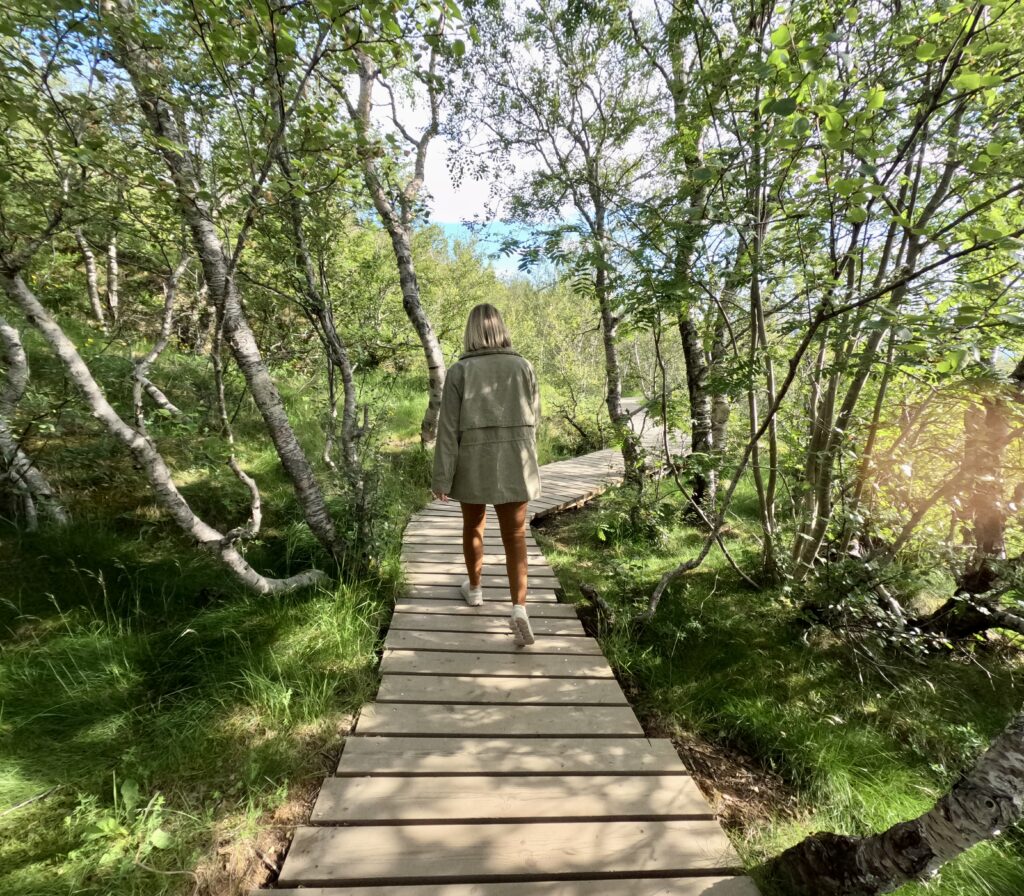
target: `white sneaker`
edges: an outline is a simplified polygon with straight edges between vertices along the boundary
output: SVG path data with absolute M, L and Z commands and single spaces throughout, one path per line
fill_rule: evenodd
M 479 606 L 483 604 L 483 597 L 482 586 L 479 586 L 475 589 L 471 588 L 468 577 L 460 586 L 460 592 L 469 606 Z
M 526 646 L 534 643 L 535 640 L 526 610 L 525 606 L 517 604 L 513 606 L 509 624 L 514 636 L 516 646 Z

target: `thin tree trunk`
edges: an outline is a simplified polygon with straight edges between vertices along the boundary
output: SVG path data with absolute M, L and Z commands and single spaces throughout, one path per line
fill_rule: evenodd
M 201 180 L 168 102 L 159 91 L 165 79 L 161 64 L 138 43 L 123 25 L 123 18 L 135 18 L 136 12 L 131 0 L 103 0 L 103 14 L 111 31 L 114 59 L 130 76 L 144 117 L 150 130 L 159 141 L 158 150 L 167 166 L 177 194 L 179 207 L 191 233 L 211 299 L 223 316 L 224 330 L 234 356 L 274 443 L 283 467 L 292 483 L 304 517 L 314 535 L 333 556 L 343 552 L 331 515 L 310 463 L 292 428 L 282 399 L 263 359 L 245 313 L 234 277 L 233 262 L 218 236 Z
M 709 369 L 702 343 L 690 310 L 680 311 L 677 321 L 685 364 L 691 421 L 691 435 L 690 454 L 700 456 L 708 471 L 697 469 L 691 475 L 692 503 L 704 513 L 713 512 L 715 498 L 714 473 L 710 462 L 714 444 L 713 433 L 712 398 L 707 387 Z
M 110 237 L 107 248 L 106 289 L 106 304 L 112 322 L 116 325 L 119 319 L 119 272 L 117 242 L 117 234 L 113 233 Z
M 87 287 L 90 304 L 93 314 L 103 331 L 108 332 L 103 304 L 100 297 L 98 281 L 98 275 L 95 256 L 85 238 L 81 228 L 76 228 L 74 232 L 75 238 L 84 262 L 86 274 Z
M 31 531 L 37 528 L 39 508 L 56 526 L 66 526 L 71 522 L 66 510 L 48 480 L 21 446 L 11 426 L 15 410 L 25 392 L 30 374 L 27 355 L 24 350 L 18 331 L 0 316 L 0 361 L 6 369 L 3 381 L 0 385 L 0 476 L 9 480 L 22 503 L 27 529 Z
M 729 421 L 731 410 L 731 400 L 722 388 L 714 388 L 712 395 L 712 445 L 715 456 L 715 463 L 712 469 L 713 481 L 708 482 L 711 503 L 717 500 L 717 488 L 721 459 L 727 447 Z M 724 310 L 720 310 L 717 316 L 711 350 L 710 374 L 715 374 L 724 366 L 726 357 L 726 341 L 727 323 Z
M 136 429 L 145 433 L 145 420 L 142 397 L 144 391 L 158 407 L 177 417 L 182 413 L 147 376 L 151 367 L 168 345 L 174 318 L 174 308 L 178 282 L 191 260 L 187 255 L 170 274 L 164 284 L 164 307 L 159 334 L 151 350 L 144 356 L 136 360 L 134 366 L 133 404 Z
M 68 376 L 81 392 L 93 416 L 105 426 L 109 433 L 125 445 L 146 475 L 156 499 L 180 528 L 205 549 L 215 553 L 240 582 L 260 594 L 279 593 L 327 581 L 326 575 L 318 570 L 310 570 L 285 579 L 272 579 L 257 573 L 234 546 L 234 540 L 207 524 L 194 513 L 173 482 L 171 472 L 152 440 L 131 427 L 117 414 L 74 345 L 16 272 L 0 272 L 0 286 L 12 301 L 20 308 L 30 323 L 39 331 L 61 361 Z
M 422 305 L 411 244 L 411 207 L 422 186 L 426 151 L 437 129 L 437 112 L 436 97 L 430 87 L 432 119 L 416 146 L 415 170 L 412 180 L 406 185 L 397 208 L 385 189 L 378 164 L 370 142 L 373 85 L 379 71 L 373 61 L 363 53 L 360 57 L 360 84 L 358 102 L 354 105 L 345 97 L 352 118 L 362 139 L 362 166 L 364 183 L 383 224 L 389 235 L 398 271 L 404 310 L 419 338 L 424 354 L 427 369 L 428 403 L 421 425 L 421 442 L 424 447 L 432 446 L 436 439 L 438 415 L 446 371 L 443 352 L 432 324 Z
M 935 875 L 941 866 L 980 842 L 996 838 L 1024 816 L 1024 713 L 1018 715 L 973 766 L 928 812 L 911 821 L 899 823 L 883 833 L 866 837 L 851 837 L 829 833 L 814 834 L 769 863 L 768 870 L 796 896 L 869 896 L 891 892 L 907 882 L 927 880 Z

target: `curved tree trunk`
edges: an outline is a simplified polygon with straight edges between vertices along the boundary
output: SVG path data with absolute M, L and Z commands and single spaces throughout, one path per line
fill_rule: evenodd
M 134 18 L 136 12 L 131 0 L 103 0 L 103 13 L 110 29 L 114 59 L 130 76 L 145 122 L 159 142 L 158 150 L 166 164 L 173 182 L 182 214 L 190 230 L 211 300 L 221 311 L 226 335 L 234 356 L 274 443 L 283 467 L 292 483 L 306 522 L 321 544 L 334 556 L 343 552 L 328 507 L 309 461 L 292 428 L 282 399 L 263 359 L 244 310 L 234 277 L 232 261 L 217 233 L 201 180 L 168 102 L 160 92 L 164 80 L 162 66 L 132 36 L 122 20 Z
M 134 367 L 133 405 L 136 429 L 145 433 L 145 422 L 142 397 L 144 391 L 159 408 L 177 417 L 182 413 L 148 377 L 149 369 L 168 345 L 174 318 L 174 308 L 178 282 L 190 262 L 190 258 L 185 255 L 164 283 L 164 305 L 160 330 L 153 346 L 147 354 L 135 361 Z
M 74 232 L 75 238 L 84 262 L 86 274 L 87 287 L 91 308 L 94 316 L 105 333 L 107 329 L 104 308 L 100 296 L 98 282 L 98 275 L 95 256 L 85 238 L 81 228 L 76 228 Z
M 17 273 L 0 272 L 0 286 L 13 302 L 20 307 L 27 319 L 43 336 L 63 364 L 68 376 L 83 394 L 93 416 L 100 421 L 113 436 L 126 446 L 147 477 L 156 499 L 182 530 L 190 536 L 203 548 L 217 554 L 221 560 L 243 584 L 260 594 L 278 593 L 327 581 L 326 575 L 318 570 L 310 570 L 285 579 L 270 579 L 256 572 L 239 552 L 233 540 L 206 523 L 194 513 L 173 482 L 171 472 L 152 440 L 125 423 L 113 408 L 74 345 Z
M 0 362 L 6 369 L 4 380 L 0 385 L 0 477 L 9 479 L 22 504 L 28 531 L 37 527 L 39 509 L 54 525 L 65 526 L 71 522 L 66 510 L 47 479 L 20 445 L 11 427 L 14 411 L 26 390 L 29 377 L 29 364 L 18 331 L 0 316 Z
M 976 844 L 996 837 L 1024 817 L 1024 713 L 1018 715 L 975 764 L 930 811 L 913 820 L 901 823 L 878 835 L 860 838 L 821 832 L 809 837 L 769 863 L 768 870 L 796 896 L 872 896 L 893 891 L 906 882 L 929 879 L 944 864 Z
M 364 54 L 360 54 L 359 93 L 356 104 L 352 104 L 346 95 L 345 101 L 363 144 L 361 148 L 363 179 L 373 203 L 390 238 L 397 267 L 405 312 L 417 334 L 424 352 L 428 379 L 428 403 L 421 426 L 421 444 L 427 448 L 436 441 L 438 417 L 446 370 L 443 352 L 434 329 L 422 305 L 411 244 L 412 207 L 423 185 L 427 149 L 438 128 L 438 112 L 435 88 L 429 85 L 431 121 L 415 145 L 414 175 L 401 192 L 396 205 L 385 188 L 371 141 L 373 86 L 380 72 L 376 63 Z

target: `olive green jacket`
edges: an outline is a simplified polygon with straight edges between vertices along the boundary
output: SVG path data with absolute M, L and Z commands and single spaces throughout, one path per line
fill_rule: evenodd
M 541 413 L 539 391 L 531 364 L 510 348 L 467 351 L 448 371 L 442 393 L 431 490 L 464 502 L 492 504 L 533 500 L 540 495 L 540 480 L 536 457 L 535 436 Z

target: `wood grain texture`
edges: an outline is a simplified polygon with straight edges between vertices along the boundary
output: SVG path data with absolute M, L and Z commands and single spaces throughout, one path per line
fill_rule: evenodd
M 469 616 L 497 616 L 507 620 L 510 613 L 510 603 L 503 601 L 485 601 L 482 605 L 474 607 L 466 604 L 461 598 L 457 600 L 440 598 L 430 599 L 420 599 L 400 596 L 395 603 L 395 614 L 409 613 Z M 574 605 L 549 602 L 535 602 L 529 605 L 529 612 L 531 620 L 538 618 L 578 619 Z
M 613 674 L 605 659 L 598 655 L 529 654 L 524 651 L 502 654 L 496 653 L 393 650 L 386 650 L 382 659 L 381 670 L 385 674 L 396 673 L 436 675 L 573 677 L 612 678 Z
M 385 647 L 391 649 L 492 653 L 526 653 L 530 655 L 557 654 L 601 655 L 600 647 L 593 638 L 538 635 L 534 644 L 524 647 L 516 646 L 511 631 L 507 629 L 500 633 L 430 632 L 418 632 L 392 628 L 386 636 Z
M 629 706 L 542 706 L 532 705 L 496 706 L 446 704 L 374 703 L 361 710 L 355 729 L 356 733 L 363 735 L 498 737 L 614 737 L 643 736 L 643 731 Z
M 737 858 L 716 821 L 669 821 L 502 823 L 479 825 L 444 824 L 354 827 L 301 827 L 297 830 L 279 879 L 281 884 L 336 884 L 457 882 L 461 880 L 515 879 L 524 880 L 574 875 L 581 876 L 718 873 L 738 865 Z
M 463 676 L 437 677 L 418 675 L 384 675 L 376 700 L 378 702 L 395 702 L 512 705 L 535 704 L 565 704 L 588 705 L 592 704 L 627 705 L 628 701 L 615 679 L 586 679 L 523 677 L 485 677 Z
M 435 884 L 423 886 L 319 888 L 302 888 L 300 896 L 759 896 L 758 890 L 747 877 L 702 877 L 686 878 L 570 880 L 503 883 Z
M 616 774 L 647 775 L 687 774 L 671 742 L 666 739 L 628 738 L 457 738 L 387 737 L 351 735 L 346 741 L 337 771 L 338 775 L 397 775 L 462 774 L 519 775 L 523 774 L 588 775 Z
M 395 613 L 392 618 L 390 629 L 394 631 L 403 630 L 503 634 L 509 634 L 509 613 L 507 609 L 504 614 L 498 615 L 454 615 Z M 531 617 L 531 627 L 536 635 L 573 637 L 586 635 L 578 619 L 541 617 L 536 615 Z
M 689 776 L 571 776 L 560 778 L 549 776 L 523 776 L 512 779 L 493 776 L 394 778 L 326 778 L 309 820 L 315 824 L 470 822 L 553 820 L 641 819 L 646 818 L 712 818 L 709 806 Z

